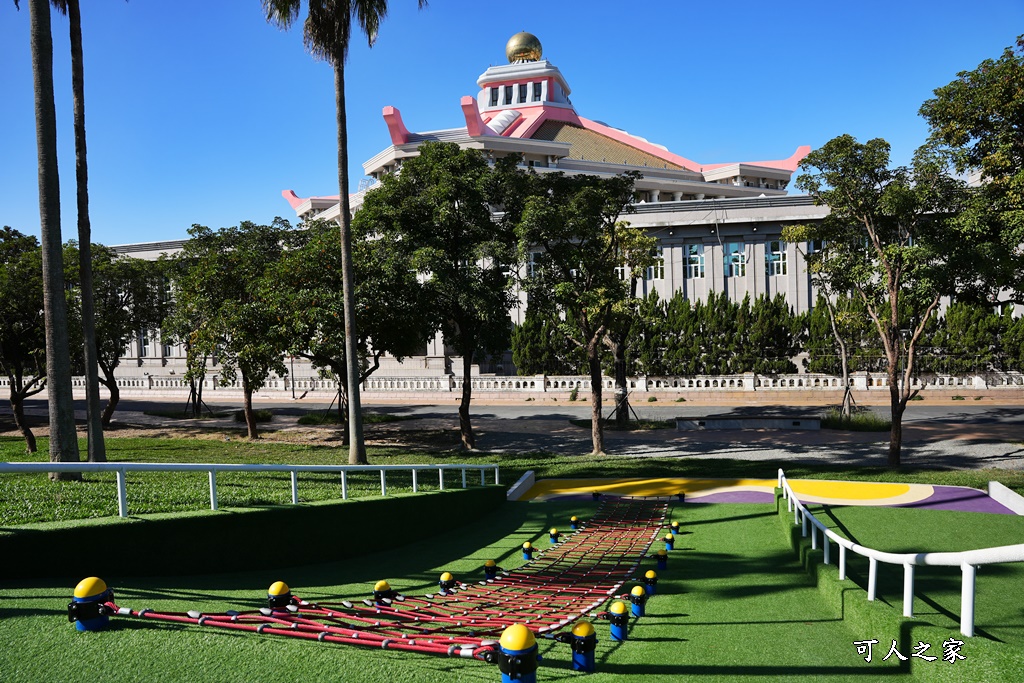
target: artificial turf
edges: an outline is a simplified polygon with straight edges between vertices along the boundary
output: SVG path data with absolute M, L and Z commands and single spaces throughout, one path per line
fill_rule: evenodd
M 813 681 L 932 680 L 937 672 L 964 672 L 953 680 L 1014 680 L 970 675 L 984 668 L 967 642 L 962 651 L 967 659 L 956 663 L 915 661 L 912 667 L 882 660 L 897 633 L 863 632 L 844 618 L 843 608 L 826 600 L 785 540 L 785 526 L 774 504 L 687 504 L 674 507 L 670 518 L 683 522 L 683 532 L 642 618 L 632 623 L 628 642 L 610 643 L 606 623 L 598 622 L 597 672 L 586 678 L 595 682 L 617 680 L 753 681 L 758 680 Z M 185 626 L 115 619 L 115 628 L 103 633 L 77 633 L 63 614 L 77 576 L 63 581 L 25 581 L 0 584 L 0 664 L 7 681 L 253 681 L 357 680 L 362 681 L 497 681 L 497 669 L 484 663 Z M 291 569 L 266 571 L 254 556 L 252 571 L 205 576 L 142 578 L 105 576 L 122 605 L 170 610 L 252 609 L 265 603 L 266 589 L 274 580 L 284 580 L 304 599 L 335 600 L 367 597 L 375 581 L 382 578 L 409 595 L 434 591 L 440 571 L 450 571 L 463 580 L 476 578 L 486 558 L 510 569 L 520 565 L 518 547 L 527 540 L 546 545 L 545 529 L 563 524 L 572 513 L 586 518 L 595 507 L 591 501 L 509 504 L 479 519 L 413 519 L 397 528 L 381 528 L 379 533 L 413 538 L 422 525 L 441 525 L 451 530 L 433 538 L 336 563 L 303 564 L 303 549 L 282 538 L 267 538 L 267 552 L 289 553 L 296 561 Z M 569 670 L 569 647 L 541 639 L 542 663 L 538 681 L 566 681 L 580 675 Z M 858 654 L 854 642 L 874 638 L 880 641 L 871 664 Z

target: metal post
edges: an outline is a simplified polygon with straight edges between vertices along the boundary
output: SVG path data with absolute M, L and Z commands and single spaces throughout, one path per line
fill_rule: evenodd
M 218 504 L 216 480 L 216 470 L 211 469 L 208 473 L 209 477 L 209 486 L 211 510 L 218 510 Z
M 847 550 L 845 546 L 840 544 L 839 547 L 839 580 L 846 580 L 846 552 Z
M 128 513 L 126 487 L 126 473 L 123 469 L 116 472 L 118 495 L 118 515 L 123 518 L 128 517 Z
M 444 490 L 444 472 L 442 468 L 438 468 L 439 482 L 439 490 Z
M 793 510 L 794 514 L 794 525 L 798 524 L 799 523 L 800 513 L 799 506 L 798 506 L 794 504 Z
M 810 529 L 811 535 L 812 550 L 817 550 L 817 536 L 818 530 L 816 525 L 812 524 Z
M 341 470 L 341 478 L 342 496 L 343 500 L 347 500 L 347 470 Z
M 381 490 L 381 496 L 387 496 L 386 481 L 386 471 L 382 469 L 380 470 Z
M 869 560 L 868 596 L 868 601 L 874 601 L 876 598 L 877 572 L 877 560 L 872 557 Z
M 494 466 L 495 482 L 494 480 L 495 485 L 500 485 L 499 473 L 499 469 L 497 465 Z
M 297 475 L 297 471 L 292 469 L 290 473 L 291 477 L 291 486 L 292 504 L 298 504 Z
M 904 565 L 904 580 L 903 603 L 903 617 L 913 617 L 913 603 L 914 581 L 914 574 L 915 566 L 909 562 Z
M 808 526 L 807 511 L 803 510 L 801 515 L 802 521 L 802 536 L 806 538 L 808 535 Z
M 824 555 L 824 564 L 830 564 L 830 544 L 829 539 L 826 533 L 822 530 L 822 536 Z
M 961 633 L 967 637 L 973 637 L 975 630 L 975 601 L 976 579 L 976 566 L 968 564 L 962 564 L 962 571 L 961 621 Z
M 462 488 L 468 488 L 467 479 L 467 471 L 464 467 L 462 470 Z
M 416 468 L 412 468 L 412 489 L 414 493 L 418 492 L 418 476 L 417 478 L 418 471 Z
M 481 477 L 481 486 L 485 486 L 486 485 L 486 481 L 485 476 L 486 476 L 486 472 L 485 468 L 481 467 L 480 471 Z

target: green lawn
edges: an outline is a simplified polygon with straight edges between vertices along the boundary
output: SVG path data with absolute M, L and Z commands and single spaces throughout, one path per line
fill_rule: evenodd
M 901 672 L 889 663 L 864 663 L 851 643 L 867 636 L 846 627 L 839 611 L 828 608 L 784 541 L 774 504 L 770 505 L 685 505 L 672 513 L 687 529 L 661 578 L 658 594 L 648 602 L 648 616 L 633 624 L 629 642 L 614 644 L 608 640 L 606 623 L 598 622 L 598 672 L 587 680 L 755 681 L 767 676 L 804 681 L 860 681 Z M 0 587 L 0 629 L 8 646 L 0 650 L 0 668 L 8 681 L 134 681 L 156 679 L 164 681 L 343 680 L 380 681 L 498 680 L 497 668 L 478 662 L 382 651 L 147 622 L 118 621 L 109 632 L 78 634 L 63 615 L 74 580 L 63 583 L 24 582 Z M 438 574 L 445 569 L 460 577 L 473 577 L 486 559 L 493 558 L 508 569 L 519 564 L 517 549 L 525 539 L 544 543 L 544 530 L 573 514 L 588 515 L 593 503 L 507 504 L 501 511 L 445 535 L 389 553 L 370 555 L 342 563 L 301 566 L 301 550 L 282 544 L 279 551 L 296 553 L 296 566 L 292 570 L 178 578 L 137 579 L 105 576 L 123 605 L 170 610 L 252 608 L 264 603 L 266 587 L 279 578 L 288 582 L 297 595 L 323 600 L 366 597 L 373 582 L 384 577 L 405 593 L 424 593 L 435 589 Z M 541 681 L 573 680 L 568 646 L 542 639 Z
M 980 513 L 906 508 L 809 506 L 809 510 L 833 531 L 862 545 L 883 551 L 898 553 L 921 552 L 953 552 L 1024 543 L 1024 517 L 1012 515 L 989 515 Z M 1024 563 L 979 566 L 976 587 L 976 630 L 978 634 L 1024 648 Z M 915 617 L 940 627 L 959 631 L 961 572 L 959 567 L 937 567 L 923 566 L 915 568 L 915 595 L 915 608 Z M 878 598 L 902 613 L 903 568 L 898 566 L 879 564 Z M 868 560 L 848 552 L 848 576 L 863 588 L 867 585 Z
M 945 470 L 905 468 L 895 472 L 888 469 L 716 459 L 603 457 L 554 455 L 545 453 L 499 454 L 452 451 L 411 452 L 394 449 L 370 449 L 369 458 L 373 464 L 499 463 L 502 483 L 509 486 L 528 470 L 534 470 L 538 478 L 639 477 L 751 477 L 774 478 L 780 465 L 790 478 L 820 478 L 845 480 L 910 482 L 983 487 L 994 479 L 1024 493 L 1024 472 L 1008 470 Z M 253 463 L 288 464 L 345 464 L 348 455 L 344 448 L 233 439 L 229 441 L 158 438 L 112 438 L 107 440 L 108 459 L 115 462 Z M 115 475 L 86 475 L 83 482 L 53 483 L 41 475 L 0 475 L 0 526 L 117 515 Z M 184 474 L 148 473 L 128 476 L 129 509 L 132 514 L 202 510 L 209 505 L 206 473 Z M 218 474 L 218 496 L 223 507 L 291 503 L 289 474 L 237 474 Z M 298 494 L 303 502 L 340 499 L 340 483 L 336 475 L 301 475 Z M 25 455 L 22 439 L 0 436 L 0 461 L 44 462 L 48 441 L 40 438 L 39 453 L 32 457 Z M 379 474 L 371 472 L 350 477 L 349 493 L 352 497 L 379 496 Z M 411 474 L 388 473 L 388 487 L 395 492 L 411 491 Z M 426 491 L 437 487 L 436 476 L 423 474 L 420 483 Z M 451 472 L 445 486 L 461 486 L 461 474 Z

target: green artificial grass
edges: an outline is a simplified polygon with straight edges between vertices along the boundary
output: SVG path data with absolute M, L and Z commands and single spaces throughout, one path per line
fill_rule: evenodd
M 598 621 L 597 672 L 586 677 L 596 683 L 621 680 L 758 681 L 766 679 L 832 682 L 876 680 L 887 676 L 915 680 L 891 662 L 866 664 L 857 654 L 852 642 L 868 636 L 845 625 L 841 612 L 823 602 L 810 579 L 779 535 L 775 505 L 688 505 L 677 507 L 671 518 L 684 522 L 684 532 L 666 570 L 659 573 L 658 593 L 647 603 L 647 616 L 633 621 L 628 642 L 611 643 L 606 622 Z M 0 608 L 9 647 L 0 649 L 0 667 L 7 681 L 196 681 L 309 680 L 410 681 L 495 681 L 501 677 L 496 667 L 480 662 L 158 623 L 114 619 L 114 629 L 99 633 L 77 633 L 63 615 L 75 580 L 33 581 L 0 584 Z M 266 586 L 284 579 L 298 596 L 319 600 L 360 599 L 369 595 L 375 581 L 383 578 L 410 596 L 434 591 L 440 571 L 451 571 L 457 578 L 477 578 L 487 558 L 510 570 L 520 564 L 518 549 L 526 539 L 546 547 L 545 530 L 575 514 L 588 517 L 595 504 L 589 502 L 508 504 L 495 513 L 464 521 L 464 526 L 431 539 L 336 563 L 301 565 L 301 548 L 291 548 L 297 566 L 271 571 L 260 569 L 256 557 L 251 571 L 183 578 L 105 577 L 121 605 L 170 611 L 252 609 L 265 604 Z M 541 638 L 539 681 L 577 681 L 579 674 L 569 671 L 571 653 L 567 645 Z M 448 524 L 449 520 L 415 520 L 405 532 L 412 535 L 420 523 Z M 654 566 L 646 560 L 640 570 Z
M 809 510 L 833 531 L 864 546 L 892 553 L 955 552 L 1024 543 L 1024 517 L 1013 515 L 994 515 L 970 512 L 865 506 L 809 506 Z M 976 630 L 980 634 L 1019 646 L 1024 651 L 1024 563 L 1009 563 L 980 567 L 977 574 L 976 595 Z M 959 631 L 961 590 L 961 571 L 959 567 L 922 566 L 915 569 L 915 595 L 928 597 L 915 600 L 915 616 L 936 626 Z M 878 597 L 902 613 L 903 568 L 899 566 L 879 564 Z M 852 580 L 863 586 L 867 586 L 868 560 L 848 553 L 848 572 Z
M 961 651 L 968 659 L 954 663 L 880 661 L 895 638 L 905 656 L 918 638 L 932 642 L 932 653 L 957 632 L 900 620 L 898 607 L 864 601 L 863 589 L 848 580 L 844 586 L 824 587 L 836 567 L 826 567 L 815 577 L 800 564 L 811 553 L 793 554 L 785 538 L 794 532 L 783 502 L 780 513 L 776 504 L 681 504 L 668 515 L 684 526 L 644 617 L 631 623 L 628 642 L 611 643 L 606 622 L 598 621 L 597 672 L 586 677 L 595 682 L 629 680 L 719 682 L 777 680 L 823 682 L 896 680 L 1011 681 L 1020 671 L 1006 666 L 1021 648 L 980 638 L 968 641 Z M 38 579 L 0 582 L 0 625 L 9 647 L 0 648 L 0 667 L 6 681 L 160 681 L 344 680 L 390 683 L 397 681 L 496 681 L 501 677 L 496 667 L 480 662 L 168 624 L 115 619 L 111 631 L 78 634 L 64 616 L 76 576 L 60 581 Z M 250 568 L 226 574 L 142 578 L 117 574 L 104 576 L 121 605 L 170 611 L 251 609 L 264 605 L 267 585 L 284 579 L 301 598 L 336 601 L 366 598 L 379 578 L 410 596 L 433 592 L 442 570 L 468 581 L 479 577 L 484 560 L 493 559 L 508 570 L 521 565 L 519 547 L 526 540 L 547 548 L 546 528 L 564 524 L 573 513 L 587 520 L 597 504 L 587 501 L 503 504 L 494 513 L 451 519 L 436 514 L 399 523 L 389 520 L 376 527 L 383 536 L 396 539 L 394 548 L 328 563 L 304 564 L 305 547 L 277 534 L 268 536 L 266 553 L 251 556 Z M 569 668 L 569 647 L 541 638 L 539 682 L 579 680 Z M 269 553 L 287 553 L 294 566 L 268 570 L 262 562 Z M 871 664 L 856 653 L 855 640 L 879 639 Z M 849 520 L 870 523 L 878 537 L 897 538 L 901 528 L 875 529 L 875 520 Z M 439 527 L 443 532 L 428 539 L 416 539 L 423 524 Z M 984 530 L 995 516 L 983 516 L 974 523 Z M 640 564 L 640 573 L 654 566 L 649 559 Z

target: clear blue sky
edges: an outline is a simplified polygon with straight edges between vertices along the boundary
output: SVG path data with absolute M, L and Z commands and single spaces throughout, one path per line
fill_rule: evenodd
M 505 63 L 504 44 L 513 33 L 526 29 L 541 38 L 545 56 L 566 76 L 579 114 L 635 133 L 700 163 L 785 158 L 800 144 L 819 146 L 839 133 L 891 141 L 894 162 L 906 163 L 927 132 L 916 111 L 933 90 L 1010 45 L 1024 28 L 1024 1 L 921 1 L 696 3 L 671 0 L 628 3 L 597 0 L 491 3 L 437 0 L 418 12 L 415 0 L 391 0 L 391 12 L 372 51 L 357 35 L 348 64 L 348 110 L 352 188 L 362 176 L 361 164 L 390 143 L 380 112 L 386 104 L 398 107 L 411 131 L 463 126 L 459 97 L 477 94 L 476 78 L 491 64 Z M 279 192 L 293 188 L 300 196 L 336 194 L 337 180 L 332 69 L 305 53 L 299 26 L 286 33 L 265 23 L 259 0 L 104 1 L 83 3 L 91 209 L 94 241 L 109 244 L 183 238 L 192 223 L 217 227 L 295 216 Z M 38 200 L 27 2 L 17 12 L 9 0 L 0 0 L 0 224 L 38 235 Z M 54 14 L 55 64 L 64 239 L 76 232 L 70 74 L 66 19 Z

